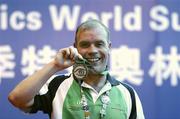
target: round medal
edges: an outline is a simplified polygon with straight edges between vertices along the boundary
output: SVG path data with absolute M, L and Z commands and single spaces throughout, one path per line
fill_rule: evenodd
M 83 79 L 87 76 L 88 70 L 85 64 L 75 64 L 73 67 L 73 75 L 78 79 Z

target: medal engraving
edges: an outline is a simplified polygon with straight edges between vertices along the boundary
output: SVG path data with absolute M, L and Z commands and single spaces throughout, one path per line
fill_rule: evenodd
M 87 76 L 88 70 L 87 66 L 86 65 L 84 60 L 77 59 L 76 61 L 75 59 L 75 63 L 73 67 L 73 75 L 78 79 L 83 79 Z
M 77 79 L 81 79 L 85 78 L 87 74 L 87 70 L 86 66 L 85 66 L 82 64 L 76 64 L 73 69 L 73 73 L 74 75 Z

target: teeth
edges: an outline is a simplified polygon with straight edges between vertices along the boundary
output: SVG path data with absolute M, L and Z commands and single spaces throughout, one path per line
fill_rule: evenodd
M 99 58 L 90 58 L 92 59 L 88 59 L 88 61 L 93 62 L 95 62 L 99 61 Z

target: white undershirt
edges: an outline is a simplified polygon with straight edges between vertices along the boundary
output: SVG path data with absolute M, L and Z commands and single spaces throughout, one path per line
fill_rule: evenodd
M 90 93 L 93 99 L 94 104 L 100 96 L 105 92 L 106 92 L 106 91 L 111 89 L 111 85 L 109 81 L 106 82 L 106 83 L 102 88 L 99 93 L 91 86 L 85 82 L 82 83 L 81 86 L 86 88 L 90 89 Z

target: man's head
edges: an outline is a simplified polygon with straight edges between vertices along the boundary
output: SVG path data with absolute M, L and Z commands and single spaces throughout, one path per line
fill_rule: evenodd
M 91 73 L 102 73 L 106 68 L 108 63 L 109 55 L 109 50 L 111 46 L 109 35 L 109 31 L 107 27 L 100 22 L 96 20 L 88 20 L 80 25 L 77 30 L 76 32 L 75 43 L 74 45 L 77 49 L 80 54 L 91 64 L 93 69 L 92 69 Z
M 99 28 L 100 29 L 101 27 L 103 31 L 104 30 L 106 32 L 107 38 L 107 40 L 110 44 L 110 34 L 109 30 L 104 24 L 97 20 L 93 19 L 86 21 L 79 25 L 77 29 L 76 28 L 75 41 L 75 45 L 74 43 L 75 47 L 80 33 L 86 30 L 89 30 Z

